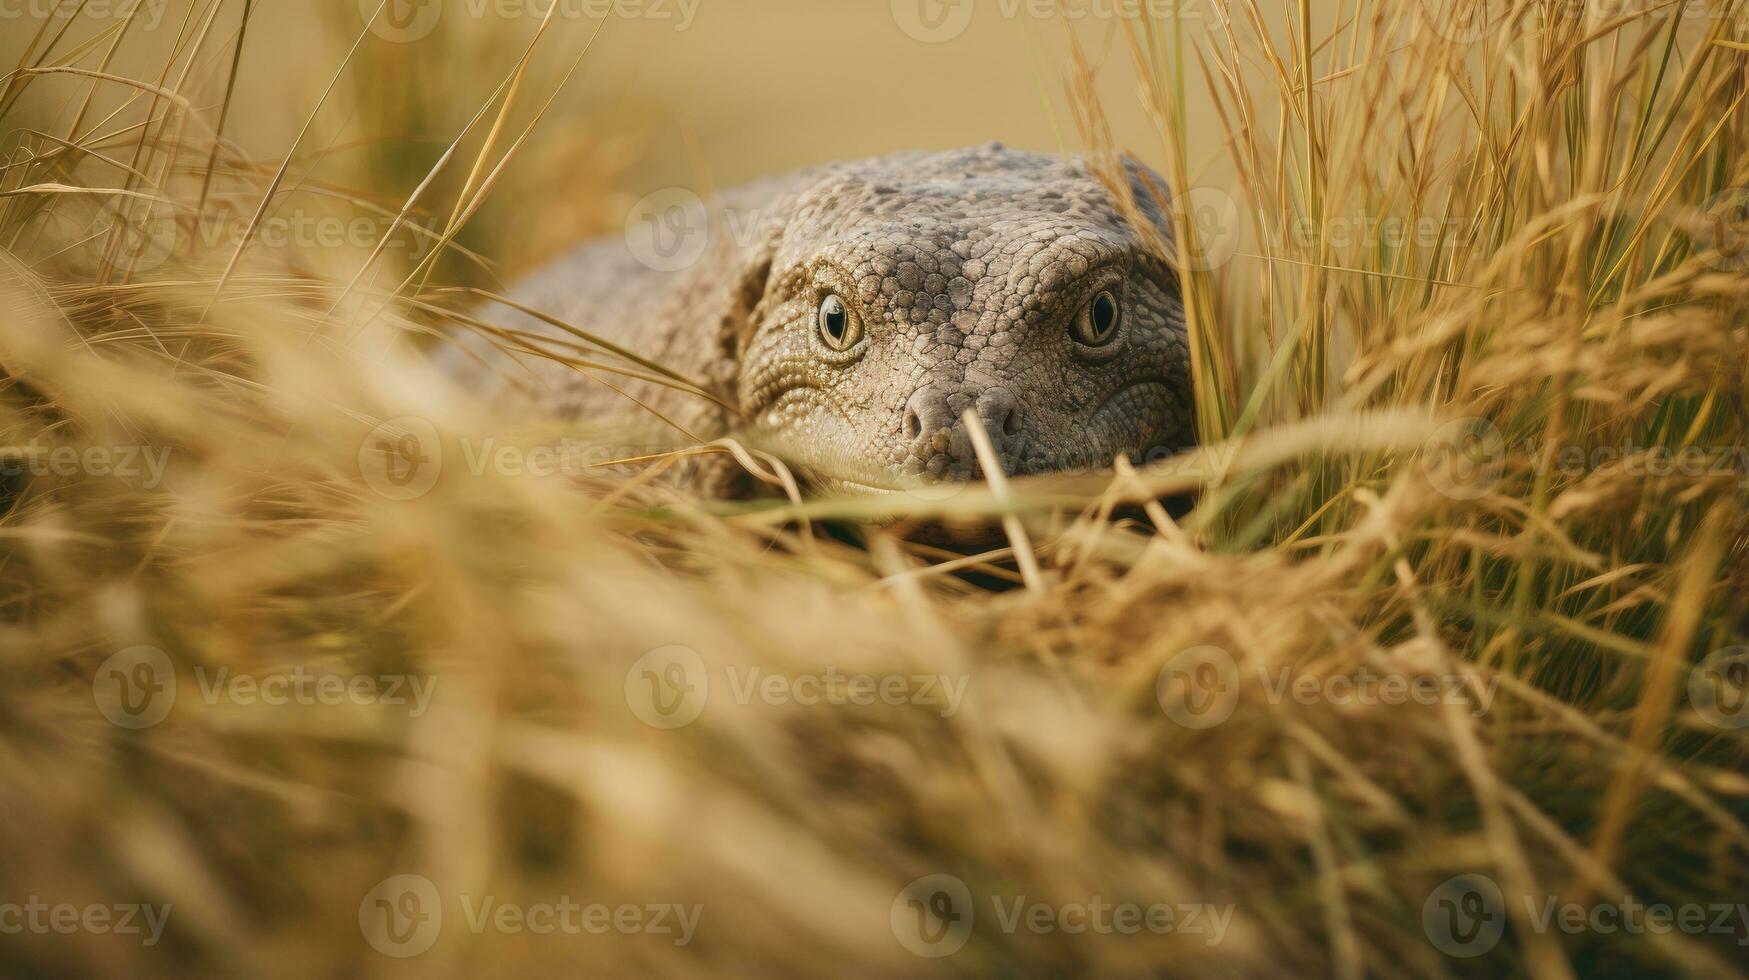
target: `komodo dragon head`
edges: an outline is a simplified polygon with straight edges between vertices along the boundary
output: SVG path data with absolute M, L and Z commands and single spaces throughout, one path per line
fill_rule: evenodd
M 1192 412 L 1186 329 L 1178 280 L 1164 253 L 1171 239 L 1161 207 L 1165 184 L 1133 162 L 1124 166 L 1136 225 L 1087 162 L 990 147 L 937 154 L 913 154 L 838 165 L 799 186 L 766 232 L 761 267 L 744 319 L 725 341 L 734 397 L 749 435 L 813 472 L 831 487 L 888 490 L 924 482 L 976 480 L 983 472 L 963 419 L 969 409 L 984 427 L 1006 473 L 1015 476 L 1110 466 L 1116 456 L 1153 460 L 1190 444 Z

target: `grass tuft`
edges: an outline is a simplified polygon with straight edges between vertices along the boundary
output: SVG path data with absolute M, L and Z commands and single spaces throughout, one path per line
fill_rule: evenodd
M 0 420 L 7 509 L 0 528 L 0 902 L 170 903 L 163 937 L 0 933 L 0 962 L 16 975 L 508 972 L 1116 975 L 1708 973 L 1740 970 L 1743 931 L 1569 932 L 1537 925 L 1547 903 L 1734 905 L 1749 889 L 1749 709 L 1733 712 L 1749 641 L 1749 235 L 1745 5 L 1494 3 L 1480 28 L 1438 3 L 1221 3 L 1206 33 L 1175 20 L 1129 23 L 1122 41 L 1158 142 L 1117 146 L 1078 48 L 1067 70 L 1082 137 L 1113 176 L 1130 152 L 1168 177 L 1188 311 L 1201 449 L 1155 466 L 888 501 L 844 498 L 713 504 L 660 479 L 672 456 L 628 466 L 614 436 L 493 417 L 433 371 L 425 352 L 462 332 L 556 357 L 593 374 L 693 383 L 570 324 L 574 343 L 550 348 L 495 324 L 505 273 L 481 255 L 517 229 L 491 195 L 518 166 L 570 166 L 530 141 L 593 38 L 541 26 L 523 46 L 449 36 L 452 51 L 514 56 L 461 109 L 414 89 L 439 143 L 396 139 L 415 110 L 396 104 L 349 145 L 326 116 L 410 55 L 350 26 L 296 141 L 265 160 L 231 133 L 257 3 L 191 3 L 172 41 L 135 58 L 133 20 L 45 22 L 0 85 Z M 550 935 L 467 925 L 483 900 L 700 908 L 696 936 Z M 1092 900 L 1230 909 L 1222 929 L 1105 936 L 1000 928 L 1000 911 L 1020 897 L 1058 909 Z M 976 926 L 953 956 L 921 960 L 905 947 L 906 888 L 934 874 L 956 877 L 976 903 Z M 1477 959 L 1453 957 L 1430 921 L 1477 874 L 1496 887 L 1503 935 Z M 445 919 L 430 949 L 402 961 L 371 902 L 412 888 L 398 874 L 427 880 Z M 967 557 L 904 538 L 902 527 L 933 518 L 1006 527 L 1008 545 Z M 270 241 L 289 215 L 364 221 L 371 233 L 341 249 Z M 588 448 L 585 462 L 553 477 L 491 461 L 566 439 Z M 852 703 L 801 703 L 793 696 L 851 674 L 872 679 Z M 1439 694 L 1394 704 L 1356 695 L 1389 679 Z M 1215 105 L 1223 132 L 1188 132 L 1187 100 Z M 1194 498 L 1176 518 L 1161 496 Z

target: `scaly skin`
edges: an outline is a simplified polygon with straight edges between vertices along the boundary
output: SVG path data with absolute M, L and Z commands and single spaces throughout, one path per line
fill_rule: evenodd
M 558 418 L 606 426 L 637 425 L 653 449 L 731 434 L 791 461 L 828 486 L 891 489 L 929 481 L 978 479 L 981 471 L 961 416 L 975 409 L 1010 476 L 1109 466 L 1115 457 L 1156 458 L 1190 444 L 1192 428 L 1186 333 L 1176 276 L 1159 256 L 1169 238 L 1159 204 L 1164 182 L 1134 163 L 1125 165 L 1137 228 L 1087 163 L 990 146 L 936 154 L 910 153 L 824 167 L 722 196 L 715 206 L 713 241 L 704 258 L 678 273 L 655 272 L 637 263 L 622 238 L 586 245 L 530 279 L 513 297 L 683 374 L 738 409 L 738 416 L 697 395 L 602 374 L 619 392 L 566 366 L 527 358 L 523 389 Z M 842 352 L 821 328 L 823 301 L 834 294 L 861 325 L 861 339 Z M 1115 307 L 1095 302 L 1103 294 L 1116 304 L 1115 338 L 1096 347 L 1075 338 L 1098 338 Z M 514 326 L 556 336 L 547 326 L 520 319 Z

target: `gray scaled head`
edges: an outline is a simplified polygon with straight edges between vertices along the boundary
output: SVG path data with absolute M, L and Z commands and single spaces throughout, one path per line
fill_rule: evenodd
M 1083 161 L 990 147 L 885 158 L 833 167 L 799 194 L 774 238 L 769 272 L 739 358 L 738 399 L 754 434 L 831 485 L 889 490 L 921 482 L 978 480 L 983 472 L 962 419 L 969 409 L 981 421 L 1007 475 L 1110 467 L 1115 457 L 1153 460 L 1188 445 L 1192 430 L 1186 330 L 1177 277 L 1159 253 L 1170 238 L 1160 204 L 1164 181 L 1132 163 L 1126 173 L 1146 231 L 1131 226 L 1118 200 Z

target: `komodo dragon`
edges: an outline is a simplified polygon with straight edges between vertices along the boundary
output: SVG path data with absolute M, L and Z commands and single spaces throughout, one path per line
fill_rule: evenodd
M 1186 330 L 1177 276 L 1161 255 L 1170 239 L 1159 203 L 1165 183 L 1135 163 L 1124 164 L 1140 232 L 1087 162 L 991 146 L 947 152 L 907 153 L 819 168 L 722 195 L 713 205 L 709 246 L 699 260 L 679 271 L 660 271 L 635 256 L 628 236 L 588 243 L 532 276 L 511 297 L 691 379 L 716 398 L 524 355 L 520 367 L 488 373 L 554 418 L 598 427 L 640 422 L 651 438 L 639 448 L 673 448 L 730 435 L 786 459 L 827 489 L 882 490 L 980 478 L 981 468 L 962 419 L 973 408 L 1009 476 L 1111 466 L 1115 456 L 1154 460 L 1190 444 L 1192 425 Z M 514 313 L 511 328 L 535 333 L 571 357 L 602 358 L 548 323 Z

